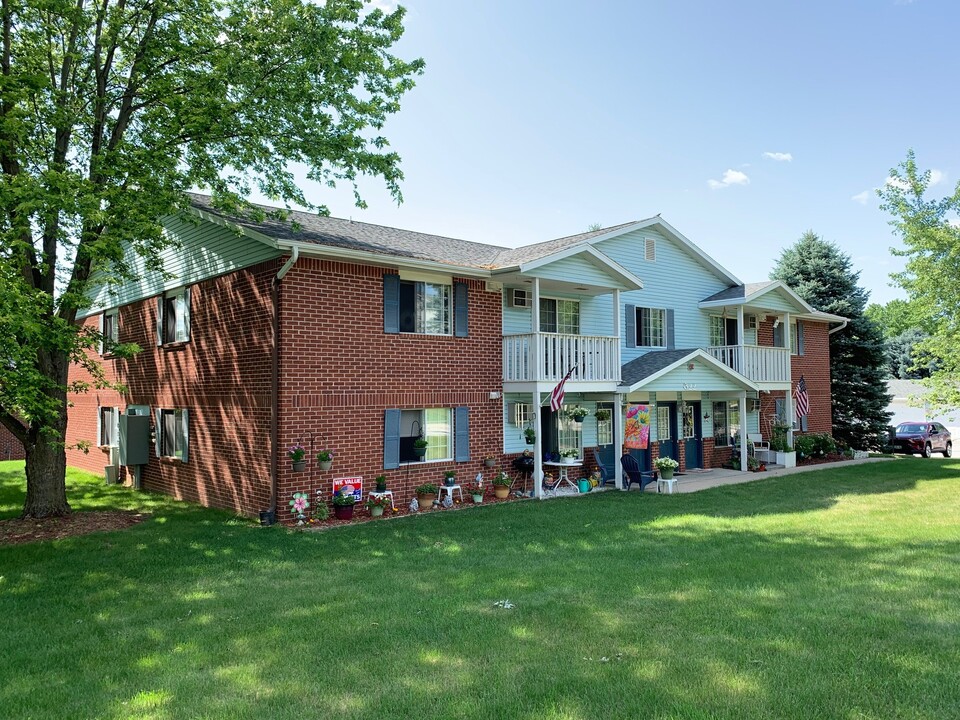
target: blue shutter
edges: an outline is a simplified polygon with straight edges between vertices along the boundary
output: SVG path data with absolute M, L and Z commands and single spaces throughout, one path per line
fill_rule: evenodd
M 155 450 L 156 456 L 157 458 L 161 457 L 161 446 L 162 424 L 162 412 L 159 408 L 155 410 L 155 428 L 154 432 Z
M 468 287 L 466 283 L 460 282 L 455 282 L 453 286 L 454 292 L 454 309 L 455 313 L 454 317 L 455 337 L 468 337 Z
M 625 304 L 625 333 L 626 347 L 633 348 L 637 347 L 636 340 L 636 306 L 629 304 Z
M 675 349 L 675 334 L 674 313 L 674 309 L 667 309 L 665 312 L 665 340 L 667 349 Z
M 394 469 L 399 467 L 400 445 L 400 429 L 401 411 L 398 409 L 386 409 L 385 413 L 384 436 L 384 461 L 383 465 L 384 469 Z
M 384 274 L 383 279 L 384 311 L 384 333 L 399 333 L 399 300 L 400 278 L 398 274 Z
M 797 321 L 797 345 L 798 355 L 804 355 L 804 327 L 802 321 Z
M 801 432 L 806 432 L 808 429 L 808 416 L 802 416 L 800 419 L 800 428 Z
M 469 408 L 465 406 L 455 408 L 455 462 L 464 462 L 470 460 L 469 436 Z

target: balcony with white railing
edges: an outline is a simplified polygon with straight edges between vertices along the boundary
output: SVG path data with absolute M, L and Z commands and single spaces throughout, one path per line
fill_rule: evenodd
M 546 333 L 526 333 L 503 336 L 503 382 L 559 382 L 572 366 L 577 366 L 568 382 L 620 382 L 619 349 L 620 337 L 594 336 Z
M 733 345 L 731 346 L 714 346 L 705 348 L 713 357 L 755 383 L 791 383 L 790 352 L 789 348 Z

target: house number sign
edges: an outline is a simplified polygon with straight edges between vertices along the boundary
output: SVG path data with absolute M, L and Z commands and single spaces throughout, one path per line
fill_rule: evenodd
M 694 390 L 698 387 L 696 383 L 685 383 L 681 385 L 683 391 L 684 390 Z

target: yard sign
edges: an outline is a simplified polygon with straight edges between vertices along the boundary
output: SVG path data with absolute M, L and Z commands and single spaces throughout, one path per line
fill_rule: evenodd
M 332 494 L 336 495 L 339 491 L 343 490 L 343 494 L 352 494 L 358 504 L 362 501 L 362 476 L 348 477 L 332 480 Z

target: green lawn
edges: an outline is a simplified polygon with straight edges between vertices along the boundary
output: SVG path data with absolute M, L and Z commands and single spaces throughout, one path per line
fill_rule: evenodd
M 776 478 L 689 495 L 601 494 L 541 503 L 527 502 L 371 523 L 314 534 L 266 528 L 172 500 L 104 486 L 90 475 L 71 474 L 70 497 L 74 508 L 147 507 L 153 519 L 122 532 L 0 548 L 0 715 L 5 718 L 583 718 L 957 718 L 960 704 L 960 461 L 900 459 L 883 463 Z M 16 515 L 22 500 L 22 464 L 0 462 L 0 518 Z M 497 600 L 510 600 L 514 609 L 493 607 Z

